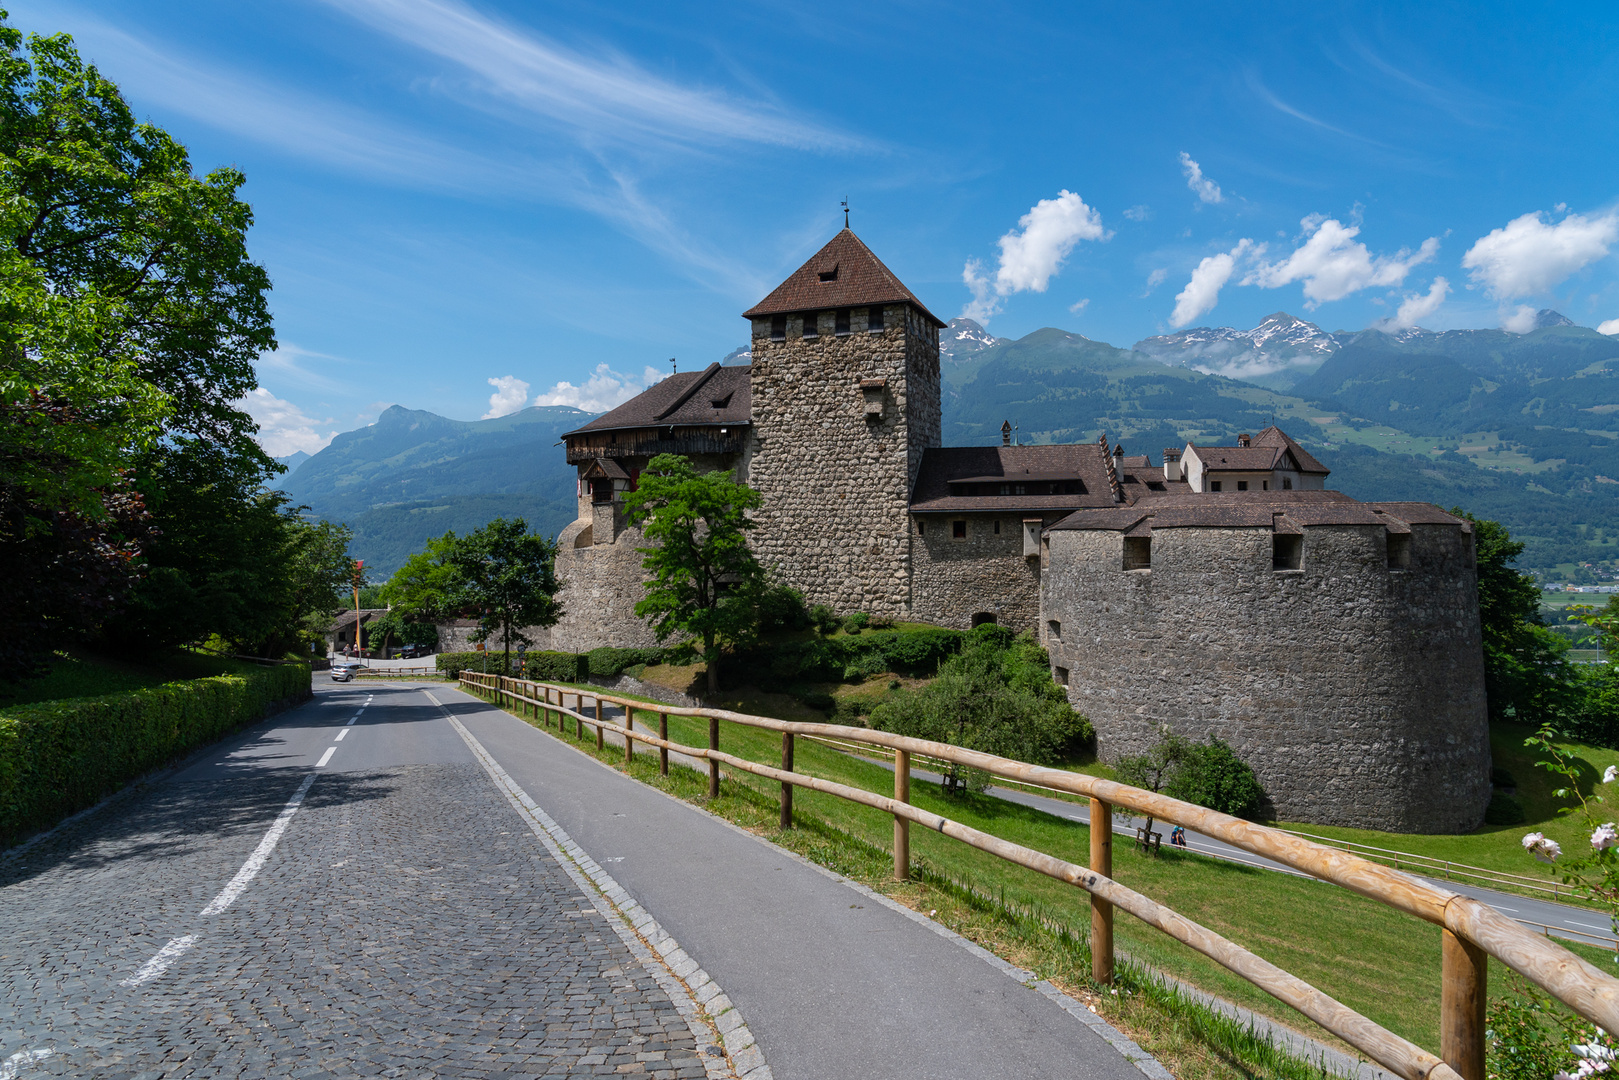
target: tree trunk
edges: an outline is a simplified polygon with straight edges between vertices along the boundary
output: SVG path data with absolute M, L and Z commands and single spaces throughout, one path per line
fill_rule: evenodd
M 707 659 L 707 687 L 711 696 L 718 694 L 719 690 L 718 668 L 719 664 L 719 653 L 712 637 L 705 638 L 705 655 Z

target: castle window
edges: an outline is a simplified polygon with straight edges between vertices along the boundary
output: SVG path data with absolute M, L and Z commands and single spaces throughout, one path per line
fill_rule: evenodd
M 884 315 L 882 306 L 872 306 L 868 311 L 868 331 L 873 333 L 882 332 L 884 328 Z
M 838 336 L 844 336 L 850 334 L 850 317 L 851 313 L 850 309 L 845 308 L 836 310 L 835 323 L 835 331 Z
M 952 537 L 955 539 L 965 539 L 967 536 L 967 522 L 964 520 L 956 520 L 952 522 Z
M 1015 495 L 1026 495 L 1026 485 L 1019 484 L 1015 486 Z
M 1402 571 L 1409 570 L 1411 565 L 1411 537 L 1409 533 L 1401 534 L 1389 533 L 1387 537 L 1387 566 L 1390 571 Z
M 814 338 L 818 337 L 818 313 L 806 313 L 803 318 L 802 335 L 805 338 Z
M 1292 490 L 1292 482 L 1291 478 L 1285 477 L 1282 480 L 1282 486 L 1283 490 Z
M 917 523 L 918 529 L 918 535 L 925 535 L 925 522 L 919 519 Z
M 1048 620 L 1048 638 L 1052 641 L 1061 641 L 1061 624 L 1059 620 Z
M 1262 490 L 1269 490 L 1269 485 L 1268 480 L 1264 480 L 1266 481 L 1262 481 Z
M 1273 534 L 1273 571 L 1295 571 L 1301 569 L 1302 561 L 1303 536 L 1298 534 Z
M 1237 491 L 1247 491 L 1249 486 L 1248 481 L 1237 481 Z
M 997 518 L 993 524 L 993 532 L 995 535 L 999 535 L 1001 531 L 1001 522 Z
M 1069 673 L 1068 669 L 1061 667 L 1053 667 L 1053 677 L 1056 685 L 1067 686 L 1069 682 Z
M 1212 492 L 1220 492 L 1222 488 L 1222 481 L 1211 481 L 1209 485 L 1209 490 Z
M 1123 537 L 1123 571 L 1150 570 L 1151 564 L 1150 546 L 1151 542 L 1150 537 Z
M 784 341 L 786 337 L 786 315 L 777 315 L 772 317 L 771 338 L 772 341 Z
M 827 270 L 820 271 L 818 276 L 820 282 L 833 282 L 837 280 L 838 274 L 838 267 L 835 265 Z
M 1011 486 L 1007 484 L 1001 484 L 999 487 L 999 494 L 1003 496 L 1010 495 L 1011 493 Z

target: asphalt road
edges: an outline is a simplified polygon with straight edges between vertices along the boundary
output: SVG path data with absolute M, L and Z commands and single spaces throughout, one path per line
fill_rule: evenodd
M 655 1076 L 694 1080 L 714 1074 L 712 1032 L 688 1017 L 598 906 L 528 827 L 433 698 L 414 685 L 316 682 L 316 700 L 219 744 L 188 766 L 0 858 L 0 1078 L 40 1076 Z M 952 939 L 717 819 L 633 781 L 488 704 L 437 683 L 430 689 L 506 772 L 713 977 L 748 1024 L 776 1078 L 1075 1077 L 1084 1080 L 1142 1080 L 1143 1073 L 1090 1026 Z

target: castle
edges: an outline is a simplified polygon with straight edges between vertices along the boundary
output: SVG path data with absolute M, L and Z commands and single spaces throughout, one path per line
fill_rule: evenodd
M 676 374 L 564 437 L 569 462 L 578 467 L 579 518 L 560 535 L 557 568 L 565 614 L 549 635 L 555 649 L 648 645 L 656 640 L 632 609 L 641 596 L 641 535 L 624 520 L 623 499 L 655 454 L 685 454 L 701 469 L 728 469 L 763 497 L 752 542 L 761 561 L 811 603 L 964 629 L 987 621 L 1036 632 L 1052 656 L 1053 676 L 1095 726 L 1103 760 L 1143 750 L 1166 731 L 1223 738 L 1254 767 L 1280 819 L 1426 833 L 1475 828 L 1489 799 L 1489 755 L 1472 537 L 1468 523 L 1427 504 L 1362 503 L 1324 487 L 1328 469 L 1274 425 L 1227 448 L 1190 444 L 1165 449 L 1161 467 L 1107 443 L 1013 446 L 1008 426 L 999 447 L 942 447 L 939 320 L 847 227 L 743 317 L 751 322 L 752 364 Z

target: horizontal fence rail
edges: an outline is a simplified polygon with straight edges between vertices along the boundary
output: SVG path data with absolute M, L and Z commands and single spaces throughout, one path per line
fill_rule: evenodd
M 1047 768 L 946 744 L 842 725 L 786 721 L 723 710 L 651 703 L 575 687 L 462 671 L 459 682 L 544 721 L 574 719 L 579 737 L 591 726 L 599 749 L 607 730 L 621 735 L 627 762 L 638 742 L 657 749 L 664 773 L 670 751 L 708 764 L 709 794 L 719 794 L 720 765 L 782 783 L 782 825 L 790 824 L 792 787 L 816 790 L 891 814 L 895 823 L 895 876 L 908 876 L 908 827 L 914 823 L 1006 860 L 1079 887 L 1091 896 L 1093 975 L 1104 983 L 1112 979 L 1112 909 L 1118 908 L 1214 960 L 1296 1010 L 1404 1080 L 1484 1080 L 1485 956 L 1493 956 L 1602 1029 L 1619 1031 L 1619 981 L 1560 946 L 1478 901 L 1355 854 L 1290 833 L 1105 779 Z M 1441 1056 L 1434 1055 L 1224 937 L 1112 879 L 1110 816 L 1115 807 L 1179 825 L 1433 923 L 1442 929 Z M 916 758 L 965 765 L 1004 779 L 1091 799 L 1091 866 L 1081 866 L 985 833 L 909 804 L 909 767 Z M 798 736 L 886 750 L 895 757 L 894 798 L 794 771 L 792 740 Z M 783 768 L 763 765 L 720 750 L 720 721 L 783 734 Z M 708 747 L 693 747 L 668 740 L 669 715 L 708 720 Z M 634 729 L 634 710 L 658 715 L 658 736 Z M 624 710 L 625 724 L 612 723 L 603 714 L 608 703 Z M 594 701 L 594 715 L 585 715 L 585 701 Z

